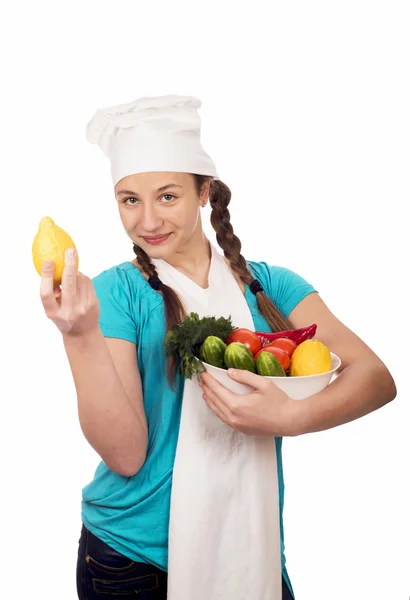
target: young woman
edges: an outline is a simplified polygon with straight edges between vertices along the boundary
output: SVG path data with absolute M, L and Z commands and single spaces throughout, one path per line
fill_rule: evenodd
M 199 101 L 191 97 L 164 96 L 98 111 L 88 126 L 88 140 L 98 144 L 109 158 L 119 215 L 137 257 L 100 273 L 93 281 L 76 270 L 76 254 L 68 251 L 61 289 L 53 286 L 53 263 L 45 263 L 41 283 L 41 296 L 47 316 L 53 320 L 62 333 L 77 392 L 80 424 L 85 437 L 102 458 L 92 482 L 84 488 L 77 574 L 79 600 L 105 597 L 184 600 L 277 600 L 294 598 L 285 564 L 282 514 L 283 508 L 282 438 L 338 426 L 377 409 L 396 397 L 395 385 L 388 370 L 372 350 L 331 313 L 314 288 L 297 274 L 285 268 L 245 260 L 231 224 L 228 208 L 231 197 L 229 188 L 219 180 L 213 163 L 200 143 Z M 238 371 L 230 376 L 255 388 L 255 393 L 237 397 L 205 373 L 200 383 L 168 372 L 164 349 L 165 333 L 192 311 L 202 316 L 232 316 L 233 325 L 255 330 L 276 331 L 318 323 L 317 337 L 342 359 L 340 375 L 326 390 L 299 403 L 259 376 Z M 211 219 L 223 256 L 208 242 L 202 228 L 201 209 L 209 202 L 212 208 Z

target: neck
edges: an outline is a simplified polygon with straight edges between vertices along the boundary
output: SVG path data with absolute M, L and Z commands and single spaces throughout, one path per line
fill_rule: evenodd
M 189 276 L 196 277 L 194 276 L 200 275 L 207 274 L 210 266 L 211 252 L 210 244 L 201 228 L 198 234 L 193 236 L 185 245 L 168 259 L 167 262 L 174 267 Z

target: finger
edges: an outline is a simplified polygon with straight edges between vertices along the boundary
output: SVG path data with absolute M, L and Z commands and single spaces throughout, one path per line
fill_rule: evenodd
M 243 400 L 243 396 L 234 393 L 220 383 L 212 376 L 208 373 L 202 373 L 202 379 L 204 383 L 213 394 L 218 397 L 218 398 L 226 407 L 230 408 L 235 405 L 239 404 Z
M 63 270 L 62 278 L 61 291 L 62 291 L 61 304 L 62 309 L 69 311 L 73 308 L 77 290 L 77 262 L 75 249 L 72 248 L 65 251 L 65 266 Z
M 203 381 L 201 385 L 206 400 L 209 400 L 216 409 L 217 409 L 218 413 L 223 415 L 225 422 L 231 421 L 235 410 L 236 410 L 237 406 L 234 402 L 228 403 L 219 396 L 218 392 L 212 389 Z M 236 397 L 235 393 L 232 395 Z M 240 396 L 238 399 L 241 400 Z M 221 386 L 224 390 L 223 386 Z
M 88 304 L 88 294 L 87 283 L 85 275 L 79 272 L 77 278 L 77 294 L 78 302 L 80 307 L 85 309 Z
M 42 268 L 42 271 L 40 287 L 40 295 L 44 309 L 45 309 L 46 313 L 51 312 L 58 307 L 54 292 L 54 265 L 53 261 L 45 261 Z
M 246 370 L 234 369 L 228 369 L 228 376 L 233 380 L 239 383 L 241 383 L 253 388 L 256 390 L 262 390 L 266 389 L 268 385 L 268 381 L 262 376 L 251 372 Z
M 206 386 L 204 386 L 203 398 L 210 409 L 221 421 L 230 426 L 231 426 L 230 419 L 229 411 L 228 410 Z
M 80 305 L 83 311 L 87 311 L 91 309 L 98 300 L 96 298 L 94 287 L 92 282 L 90 278 L 80 272 L 78 282 L 80 292 L 79 295 L 79 299 Z

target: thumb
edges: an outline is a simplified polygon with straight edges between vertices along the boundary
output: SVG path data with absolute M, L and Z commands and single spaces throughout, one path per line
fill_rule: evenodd
M 264 385 L 265 381 L 263 377 L 261 376 L 246 370 L 234 369 L 228 369 L 228 374 L 230 378 L 239 383 L 242 383 L 256 389 L 260 389 Z

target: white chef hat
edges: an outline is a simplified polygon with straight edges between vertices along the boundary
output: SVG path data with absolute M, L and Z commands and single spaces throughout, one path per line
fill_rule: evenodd
M 98 144 L 111 162 L 111 172 L 114 186 L 123 178 L 129 175 L 147 172 L 181 172 L 204 175 L 219 179 L 213 161 L 204 151 L 200 139 L 201 121 L 197 110 L 201 105 L 201 101 L 193 97 L 173 95 L 142 98 L 128 104 L 98 110 L 87 126 L 86 137 L 92 143 Z

